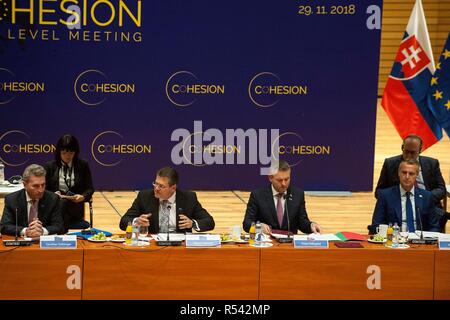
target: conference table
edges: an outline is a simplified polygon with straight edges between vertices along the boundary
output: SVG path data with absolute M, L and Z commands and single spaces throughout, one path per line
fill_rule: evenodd
M 409 249 L 398 250 L 386 248 L 382 245 L 363 242 L 363 248 L 338 248 L 332 242 L 329 249 L 298 249 L 289 244 L 275 244 L 269 248 L 257 248 L 244 244 L 227 244 L 213 248 L 159 247 L 152 242 L 148 246 L 132 247 L 110 242 L 94 243 L 78 239 L 78 247 L 74 249 L 55 250 L 41 249 L 37 243 L 27 247 L 5 247 L 0 243 L 0 299 L 50 299 L 95 300 L 99 299 L 210 300 L 258 300 L 337 299 L 450 299 L 450 250 L 439 250 L 436 245 L 411 245 Z

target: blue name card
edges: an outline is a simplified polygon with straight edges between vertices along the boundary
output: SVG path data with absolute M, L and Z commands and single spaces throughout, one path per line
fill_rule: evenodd
M 328 240 L 311 240 L 297 239 L 296 240 L 294 236 L 294 247 L 297 248 L 301 248 L 306 249 L 304 248 L 311 249 L 324 249 L 329 248 L 329 244 Z
M 442 250 L 450 250 L 450 240 L 441 240 L 437 243 L 439 244 L 439 249 Z
M 76 235 L 50 235 L 48 236 L 41 236 L 40 239 L 40 248 L 45 249 L 76 249 L 77 247 L 77 239 Z
M 221 246 L 221 240 L 220 235 L 211 235 L 187 234 L 186 237 L 185 244 L 186 242 L 186 247 L 217 247 Z

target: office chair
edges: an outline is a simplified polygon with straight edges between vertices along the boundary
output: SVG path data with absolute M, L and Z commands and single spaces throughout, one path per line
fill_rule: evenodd
M 90 222 L 89 222 L 85 220 L 85 206 L 83 206 L 83 219 L 79 221 L 73 222 L 72 221 L 69 225 L 69 229 L 85 229 L 92 228 L 93 226 L 93 207 L 92 202 L 93 204 L 92 198 L 88 201 L 89 209 Z

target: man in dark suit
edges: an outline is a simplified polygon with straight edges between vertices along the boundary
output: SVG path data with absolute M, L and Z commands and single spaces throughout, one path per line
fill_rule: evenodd
M 36 238 L 42 235 L 54 234 L 63 232 L 63 222 L 59 204 L 59 197 L 53 193 L 45 190 L 45 178 L 46 172 L 42 166 L 33 164 L 26 168 L 23 174 L 23 181 L 24 189 L 17 191 L 6 196 L 3 214 L 0 224 L 0 230 L 2 234 L 9 235 L 19 235 L 34 238 Z M 17 231 L 16 228 L 16 209 L 17 211 Z
M 144 226 L 149 226 L 149 233 L 167 232 L 167 225 L 170 231 L 183 232 L 191 232 L 193 229 L 197 231 L 208 231 L 214 229 L 215 225 L 213 217 L 204 209 L 198 201 L 195 192 L 185 191 L 177 189 L 178 179 L 178 174 L 173 168 L 165 167 L 158 171 L 153 185 L 154 189 L 140 191 L 133 203 L 124 216 L 120 219 L 120 228 L 126 231 L 127 224 L 137 218 L 138 224 Z
M 422 140 L 419 136 L 413 135 L 408 135 L 404 140 L 402 146 L 402 155 L 397 156 L 385 159 L 375 191 L 375 196 L 378 200 L 379 191 L 382 189 L 398 185 L 399 181 L 398 171 L 399 165 L 402 160 L 414 160 L 419 162 L 419 172 L 416 179 L 416 187 L 422 189 L 428 190 L 432 193 L 434 201 L 437 207 L 442 208 L 440 201 L 446 196 L 446 186 L 440 170 L 439 161 L 436 159 L 419 155 L 422 149 Z M 438 220 L 440 220 L 441 229 L 443 229 L 447 220 L 442 210 L 438 210 Z
M 419 157 L 422 147 L 422 140 L 420 137 L 413 135 L 409 135 L 404 140 L 402 146 L 402 155 L 397 156 L 385 159 L 375 191 L 375 197 L 378 198 L 378 193 L 380 189 L 391 187 L 399 184 L 399 180 L 398 171 L 399 165 L 402 160 L 412 160 L 419 161 L 420 166 L 417 181 L 417 186 L 422 189 L 425 189 L 432 192 L 436 205 L 446 196 L 446 186 L 440 170 L 439 161 L 433 158 L 422 156 Z
M 368 227 L 370 234 L 375 234 L 377 225 L 390 223 L 392 224 L 397 223 L 403 231 L 407 225 L 410 233 L 416 230 L 433 231 L 439 232 L 439 225 L 435 211 L 436 208 L 432 192 L 415 187 L 416 178 L 419 173 L 419 163 L 414 160 L 401 160 L 398 171 L 399 184 L 385 189 L 379 189 L 378 198 L 373 215 L 372 222 Z
M 288 163 L 284 160 L 280 160 L 278 166 L 272 170 L 272 174 L 268 176 L 271 185 L 260 188 L 252 192 L 249 199 L 243 223 L 243 229 L 248 232 L 252 223 L 260 220 L 263 233 L 270 234 L 273 229 L 283 230 L 295 233 L 299 230 L 305 233 L 321 233 L 321 227 L 316 223 L 309 220 L 305 207 L 304 192 L 296 187 L 290 186 L 291 169 Z M 289 226 L 288 223 L 288 216 L 289 218 Z

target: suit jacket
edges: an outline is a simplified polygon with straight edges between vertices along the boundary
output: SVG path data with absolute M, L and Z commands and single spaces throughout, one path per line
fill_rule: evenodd
M 378 198 L 373 215 L 372 223 L 368 228 L 371 234 L 376 233 L 376 227 L 381 224 L 397 223 L 400 227 L 402 223 L 402 216 L 401 197 L 399 185 L 384 189 L 379 190 Z M 426 190 L 415 188 L 414 196 L 416 211 L 415 209 L 416 221 L 416 230 L 420 230 L 420 224 L 422 224 L 424 231 L 434 231 L 439 232 L 439 224 L 437 219 L 435 201 L 434 203 L 432 193 Z
M 201 205 L 198 201 L 195 192 L 177 190 L 176 191 L 176 218 L 177 232 L 191 232 L 193 229 L 184 229 L 180 230 L 178 226 L 179 222 L 179 215 L 183 214 L 192 220 L 193 219 L 197 221 L 200 231 L 208 231 L 214 229 L 215 223 L 213 218 Z M 129 221 L 132 222 L 134 218 L 138 217 L 142 214 L 151 213 L 150 222 L 149 233 L 159 233 L 159 199 L 155 197 L 153 189 L 149 190 L 144 190 L 139 192 L 131 207 L 121 219 L 120 222 L 120 229 L 125 231 Z
M 86 203 L 91 199 L 94 190 L 91 173 L 88 163 L 85 160 L 79 159 L 74 164 L 74 175 L 75 179 L 74 184 L 70 189 L 73 193 L 83 195 Z M 55 160 L 45 163 L 46 177 L 46 188 L 47 190 L 55 192 L 59 190 L 59 172 L 60 168 L 57 164 Z
M 11 235 L 16 235 L 16 207 L 17 209 L 17 235 L 19 235 L 23 228 L 28 227 L 27 203 L 25 189 L 22 189 L 6 196 L 3 214 L 0 224 L 0 230 L 2 234 Z M 45 191 L 43 196 L 38 203 L 38 217 L 44 227 L 48 230 L 49 234 L 63 233 L 63 221 L 59 204 L 59 196 L 49 191 Z
M 431 191 L 435 202 L 440 205 L 439 202 L 446 196 L 446 186 L 440 170 L 439 161 L 430 157 L 420 156 L 419 160 L 422 172 L 424 183 L 426 190 Z M 380 175 L 375 192 L 375 197 L 378 198 L 379 189 L 384 189 L 395 185 L 399 185 L 398 169 L 401 161 L 402 161 L 402 155 L 397 156 L 385 159 Z
M 246 211 L 243 223 L 243 229 L 248 232 L 252 222 L 257 221 L 270 225 L 273 229 L 288 230 L 287 216 L 289 216 L 289 230 L 296 234 L 298 229 L 304 233 L 311 233 L 311 222 L 308 218 L 305 206 L 304 193 L 302 190 L 294 187 L 289 187 L 287 193 L 284 218 L 281 227 L 279 224 L 273 195 L 271 185 L 260 188 L 252 192 L 251 192 Z

